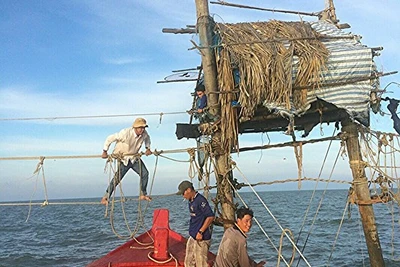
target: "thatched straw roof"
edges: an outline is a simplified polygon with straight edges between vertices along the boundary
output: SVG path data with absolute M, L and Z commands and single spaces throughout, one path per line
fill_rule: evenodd
M 366 103 L 370 90 L 370 80 L 359 82 L 354 82 L 354 78 L 361 78 L 370 77 L 373 68 L 372 53 L 370 49 L 363 46 L 349 34 L 343 33 L 330 23 L 324 22 L 309 23 L 303 22 L 286 22 L 273 20 L 268 22 L 262 22 L 231 24 L 216 24 L 215 31 L 219 42 L 215 49 L 217 60 L 218 82 L 220 93 L 222 138 L 223 147 L 228 150 L 237 147 L 238 123 L 252 119 L 256 109 L 262 105 L 270 109 L 275 107 L 286 110 L 298 115 L 305 111 L 308 105 L 318 97 L 348 111 L 348 113 L 356 118 L 361 113 L 365 113 L 368 108 Z M 238 101 L 241 107 L 239 115 L 237 109 L 233 109 L 231 104 L 233 100 Z M 347 83 L 339 87 L 335 86 L 339 81 Z M 337 92 L 344 88 L 345 92 Z
M 232 71 L 238 72 L 239 77 L 238 88 L 240 92 L 239 101 L 242 107 L 241 116 L 242 120 L 246 120 L 252 117 L 257 106 L 265 101 L 283 104 L 290 109 L 290 99 L 293 94 L 292 87 L 309 85 L 311 81 L 317 87 L 319 80 L 319 73 L 325 65 L 329 53 L 322 42 L 318 40 L 319 34 L 308 24 L 300 22 L 285 22 L 273 20 L 268 22 L 229 24 L 217 24 L 216 30 L 220 37 L 223 53 L 219 54 L 218 63 L 219 82 L 222 88 L 225 83 L 232 78 Z M 293 57 L 298 57 L 299 67 L 293 82 L 292 80 L 292 67 Z M 295 93 L 293 101 L 295 106 L 298 101 L 305 101 L 305 97 Z M 227 64 L 231 68 L 224 68 Z

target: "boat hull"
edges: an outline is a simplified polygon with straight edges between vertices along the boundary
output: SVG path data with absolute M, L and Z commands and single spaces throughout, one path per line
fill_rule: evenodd
M 185 252 L 187 239 L 178 233 L 169 228 L 169 211 L 166 209 L 159 209 L 154 211 L 153 224 L 152 229 L 129 241 L 95 261 L 86 266 L 89 267 L 119 267 L 142 266 L 184 266 Z M 216 257 L 213 253 L 209 252 L 208 257 L 208 265 L 212 266 Z

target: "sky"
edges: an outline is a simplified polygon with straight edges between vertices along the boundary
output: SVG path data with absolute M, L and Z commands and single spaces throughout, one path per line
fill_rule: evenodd
M 105 139 L 108 135 L 130 126 L 135 118 L 140 116 L 147 118 L 153 149 L 168 151 L 196 146 L 193 140 L 176 140 L 175 123 L 188 123 L 190 117 L 184 112 L 191 107 L 194 82 L 176 83 L 157 83 L 177 70 L 197 67 L 201 59 L 190 41 L 199 42 L 196 35 L 162 34 L 162 28 L 183 28 L 196 23 L 195 0 L 119 1 L 62 0 L 54 1 L 2 0 L 0 4 L 0 170 L 0 201 L 44 200 L 46 187 L 49 199 L 102 197 L 108 183 L 109 173 L 105 172 L 105 160 L 100 158 Z M 337 15 L 341 22 L 352 26 L 348 31 L 361 35 L 363 45 L 385 48 L 375 61 L 380 71 L 389 72 L 399 70 L 400 54 L 397 49 L 400 38 L 399 0 L 353 0 L 349 1 L 335 1 Z M 233 156 L 240 170 L 235 173 L 239 181 L 257 182 L 297 178 L 296 160 L 292 149 L 276 149 L 243 153 Z M 144 158 L 154 184 L 151 189 L 152 194 L 169 194 L 175 192 L 180 181 L 189 178 L 189 164 L 183 161 L 190 159 L 187 153 L 166 154 L 170 159 L 151 156 Z M 298 21 L 299 16 L 226 7 L 210 4 L 210 13 L 217 22 L 264 21 L 273 19 Z M 323 0 L 272 1 L 238 0 L 234 3 L 270 8 L 314 12 L 322 10 L 325 4 Z M 317 177 L 326 145 L 315 148 L 304 148 L 304 176 Z M 242 147 L 291 141 L 289 137 L 279 133 L 241 135 L 239 142 Z M 130 171 L 122 182 L 125 195 L 138 195 L 138 176 Z M 371 115 L 371 127 L 385 131 L 392 131 L 390 120 L 379 115 Z M 336 178 L 351 180 L 347 158 L 341 158 Z M 331 126 L 324 125 L 313 130 L 312 137 L 330 136 L 334 132 Z M 263 186 L 262 190 L 297 190 L 297 183 Z M 51 159 L 52 156 L 84 156 L 97 154 L 99 158 L 81 159 Z M 400 82 L 397 74 L 380 79 L 382 89 L 391 82 Z M 390 85 L 386 96 L 400 99 L 399 88 L 395 85 Z M 40 156 L 49 157 L 44 162 L 42 174 L 33 175 Z M 34 160 L 4 160 L 12 157 L 35 157 Z M 313 189 L 315 184 L 304 182 L 302 189 Z M 302 16 L 302 20 L 315 21 L 316 18 Z M 334 188 L 348 188 L 340 185 L 330 185 Z M 128 116 L 103 117 L 104 115 L 124 115 Z M 336 158 L 337 148 L 330 157 Z M 70 118 L 89 116 L 92 118 Z

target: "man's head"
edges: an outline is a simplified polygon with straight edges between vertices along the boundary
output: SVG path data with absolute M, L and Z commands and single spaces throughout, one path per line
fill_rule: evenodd
M 178 187 L 178 192 L 175 194 L 180 195 L 181 195 L 186 199 L 190 199 L 193 197 L 192 194 L 194 192 L 195 192 L 193 185 L 190 181 L 185 180 L 180 183 Z
M 135 132 L 137 135 L 141 135 L 144 131 L 146 127 L 148 127 L 146 120 L 143 118 L 137 118 L 132 125 L 133 129 L 134 127 Z
M 197 96 L 201 98 L 205 93 L 205 88 L 204 84 L 200 84 L 196 86 L 195 91 Z
M 250 209 L 246 207 L 241 207 L 237 209 L 236 214 L 237 219 L 236 220 L 237 225 L 239 226 L 241 230 L 245 233 L 249 232 L 252 225 L 253 211 Z

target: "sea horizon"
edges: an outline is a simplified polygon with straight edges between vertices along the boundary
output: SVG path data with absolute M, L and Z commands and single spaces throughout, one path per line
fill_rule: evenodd
M 48 267 L 59 266 L 63 267 L 84 266 L 124 244 L 127 240 L 118 238 L 116 234 L 129 237 L 130 233 L 127 229 L 126 223 L 133 229 L 138 226 L 137 221 L 139 213 L 144 216 L 144 226 L 138 228 L 137 236 L 151 228 L 154 209 L 169 209 L 169 227 L 187 238 L 189 215 L 187 203 L 181 196 L 171 195 L 148 202 L 131 201 L 115 203 L 111 225 L 110 208 L 106 217 L 106 207 L 102 205 L 86 205 L 82 203 L 78 205 L 18 206 L 0 206 L 0 222 L 1 226 L 0 231 L 0 266 L 37 266 Z M 357 205 L 347 205 L 347 190 L 334 190 L 322 191 L 303 190 L 297 191 L 271 191 L 257 192 L 262 202 L 252 192 L 240 193 L 241 198 L 254 212 L 255 217 L 275 246 L 278 246 L 281 233 L 280 227 L 290 229 L 311 266 L 351 266 L 369 266 L 369 260 Z M 397 260 L 400 249 L 400 234 L 395 223 L 398 217 L 399 207 L 396 203 L 374 204 L 376 222 L 386 266 L 399 266 Z M 256 261 L 267 260 L 267 266 L 276 265 L 277 254 L 259 226 L 254 223 L 247 240 L 249 253 Z M 216 254 L 224 230 L 220 227 L 214 226 L 211 248 L 212 253 Z M 288 261 L 293 250 L 288 241 L 284 240 L 283 254 Z M 98 198 L 85 198 L 83 199 L 69 199 L 64 202 L 90 201 Z M 301 259 L 298 266 L 307 266 Z M 238 205 L 243 205 L 237 197 Z M 296 252 L 296 262 L 300 257 Z M 272 219 L 271 214 L 278 220 Z M 269 211 L 265 209 L 264 205 L 268 207 Z

